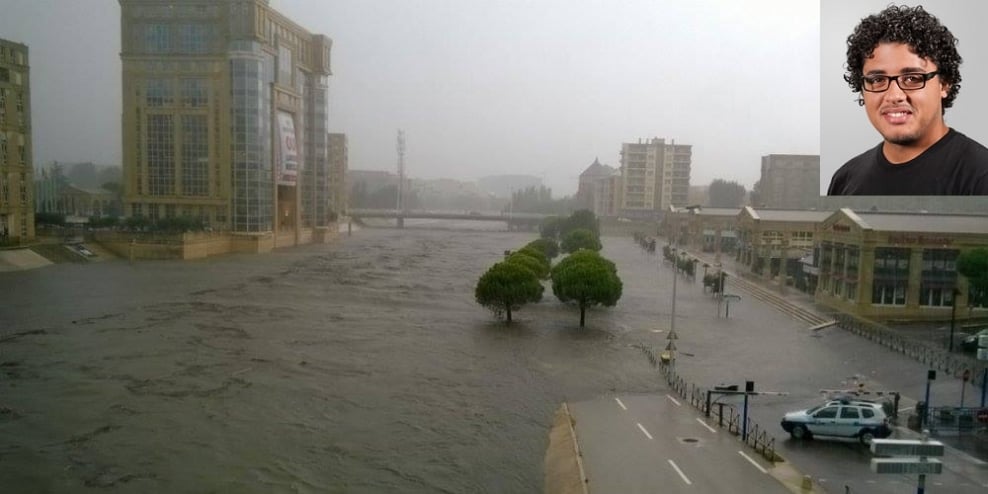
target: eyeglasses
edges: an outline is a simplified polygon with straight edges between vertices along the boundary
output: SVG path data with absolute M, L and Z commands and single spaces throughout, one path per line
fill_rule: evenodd
M 926 73 L 907 73 L 896 76 L 880 75 L 870 75 L 862 77 L 863 89 L 868 92 L 883 92 L 888 90 L 891 85 L 891 81 L 895 81 L 901 90 L 916 90 L 924 88 L 928 80 L 938 75 L 937 71 Z

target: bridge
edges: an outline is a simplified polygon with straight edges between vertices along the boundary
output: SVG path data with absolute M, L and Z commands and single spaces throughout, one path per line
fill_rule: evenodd
M 418 211 L 412 210 L 402 211 L 391 209 L 384 210 L 376 209 L 351 209 L 349 212 L 352 217 L 361 219 L 370 218 L 376 218 L 397 219 L 399 229 L 404 227 L 404 219 L 428 219 L 482 221 L 494 221 L 506 223 L 510 229 L 521 229 L 530 230 L 537 229 L 543 219 L 551 215 L 536 213 L 482 213 L 474 211 L 466 212 L 434 211 Z

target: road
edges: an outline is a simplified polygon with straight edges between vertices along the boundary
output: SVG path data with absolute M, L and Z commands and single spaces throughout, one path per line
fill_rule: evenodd
M 584 465 L 592 493 L 662 493 L 735 492 L 784 493 L 790 492 L 768 473 L 769 464 L 730 434 L 706 423 L 696 411 L 673 395 L 622 395 L 569 404 L 570 411 L 577 424 L 579 441 L 584 451 Z
M 701 273 L 696 282 L 680 277 L 678 281 L 675 324 L 679 354 L 675 369 L 687 382 L 708 390 L 719 384 L 744 385 L 745 380 L 753 380 L 757 391 L 777 391 L 784 395 L 763 395 L 751 398 L 750 418 L 775 437 L 777 450 L 794 468 L 810 476 L 818 489 L 834 493 L 900 493 L 915 490 L 916 476 L 878 475 L 871 472 L 869 449 L 853 441 L 792 441 L 778 423 L 785 412 L 807 408 L 824 400 L 821 389 L 849 389 L 864 381 L 867 390 L 898 391 L 904 396 L 899 408 L 910 409 L 925 393 L 927 368 L 919 362 L 835 327 L 812 331 L 808 323 L 792 317 L 741 291 L 742 300 L 732 303 L 729 319 L 718 313 L 718 300 L 702 290 Z M 630 317 L 624 322 L 629 340 L 634 338 L 658 352 L 667 345 L 671 322 L 672 268 L 661 262 L 661 255 L 638 254 L 637 262 L 617 265 L 630 295 L 644 291 L 654 294 L 654 311 Z M 983 493 L 988 489 L 988 463 L 948 447 L 944 474 L 928 478 L 927 492 Z M 959 380 L 942 376 L 931 386 L 933 404 L 959 403 L 962 385 Z M 634 260 L 633 252 L 640 249 L 630 240 L 609 243 L 607 250 L 622 251 L 613 257 Z M 966 391 L 969 404 L 980 398 L 979 392 L 970 386 Z M 667 390 L 663 382 L 651 400 L 661 402 Z M 587 420 L 577 423 L 577 433 L 581 440 Z M 916 436 L 903 428 L 892 437 Z

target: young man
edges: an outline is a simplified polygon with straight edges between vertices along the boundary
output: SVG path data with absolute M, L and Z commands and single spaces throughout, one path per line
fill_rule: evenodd
M 943 117 L 945 110 L 951 106 L 960 88 L 961 77 L 958 68 L 962 60 L 956 49 L 956 39 L 936 18 L 921 7 L 890 6 L 880 13 L 863 19 L 848 39 L 846 80 L 853 91 L 861 93 L 858 103 L 864 107 L 871 123 L 884 139 L 882 143 L 847 162 L 833 175 L 827 195 L 988 195 L 988 148 L 947 126 Z

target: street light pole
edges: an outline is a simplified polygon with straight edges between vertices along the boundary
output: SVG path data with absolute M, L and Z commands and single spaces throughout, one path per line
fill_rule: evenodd
M 956 313 L 956 301 L 959 291 L 955 286 L 952 290 L 952 299 L 951 322 L 950 326 L 949 347 L 949 352 L 952 353 L 953 351 L 954 336 Z

